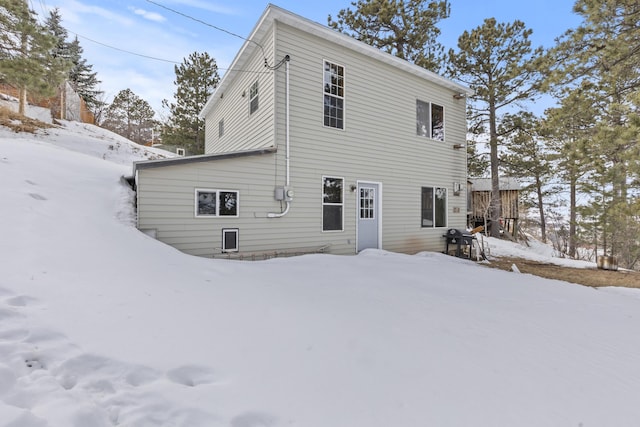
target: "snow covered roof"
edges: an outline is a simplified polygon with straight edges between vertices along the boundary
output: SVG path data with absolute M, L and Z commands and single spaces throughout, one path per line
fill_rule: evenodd
M 478 178 L 476 179 L 470 179 L 472 186 L 472 191 L 491 191 L 492 187 L 491 178 Z M 499 180 L 499 186 L 500 190 L 520 190 L 521 188 L 519 182 L 515 178 L 511 177 L 501 177 Z

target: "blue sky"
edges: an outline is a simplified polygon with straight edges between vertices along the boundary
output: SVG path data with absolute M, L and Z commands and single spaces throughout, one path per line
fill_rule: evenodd
M 173 82 L 175 78 L 174 66 L 194 51 L 207 52 L 214 58 L 221 69 L 228 67 L 244 40 L 176 14 L 145 0 L 30 0 L 32 8 L 41 16 L 45 16 L 51 8 L 58 7 L 70 36 L 78 35 L 86 60 L 97 72 L 108 103 L 120 90 L 128 88 L 151 104 L 161 118 L 164 113 L 161 106 L 162 99 L 172 99 L 175 88 Z M 451 17 L 439 23 L 443 34 L 440 41 L 448 47 L 454 47 L 460 33 L 480 26 L 485 18 L 493 17 L 502 22 L 510 22 L 520 18 L 533 32 L 534 45 L 551 46 L 555 37 L 578 25 L 581 20 L 571 12 L 574 0 L 539 0 L 535 1 L 501 0 L 451 0 Z M 154 0 L 154 2 L 242 36 L 248 36 L 269 2 L 252 0 Z M 274 4 L 322 24 L 326 24 L 328 15 L 336 16 L 340 9 L 351 7 L 349 0 L 330 0 L 316 1 L 282 0 Z M 131 54 L 125 51 L 163 60 L 157 60 Z

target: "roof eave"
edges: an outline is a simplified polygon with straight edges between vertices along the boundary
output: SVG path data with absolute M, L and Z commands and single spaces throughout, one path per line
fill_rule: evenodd
M 226 88 L 232 82 L 237 72 L 259 46 L 252 40 L 262 38 L 272 23 L 278 21 L 337 44 L 371 57 L 449 89 L 455 93 L 470 96 L 474 94 L 473 90 L 463 85 L 444 77 L 357 40 L 354 38 L 308 19 L 292 13 L 277 6 L 269 4 L 247 39 L 237 54 L 214 93 L 210 96 L 199 115 L 199 119 L 204 119 L 218 101 Z

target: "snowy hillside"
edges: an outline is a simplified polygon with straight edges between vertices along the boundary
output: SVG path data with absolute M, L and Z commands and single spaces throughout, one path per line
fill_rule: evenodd
M 410 256 L 370 250 L 356 256 L 317 255 L 253 262 L 203 259 L 187 256 L 135 230 L 131 192 L 119 178 L 131 172 L 131 160 L 154 155 L 93 126 L 70 124 L 33 136 L 0 129 L 0 260 L 0 427 L 99 427 L 114 426 L 249 427 L 598 426 L 636 426 L 640 417 L 637 397 L 640 392 L 640 339 L 640 299 L 636 290 L 595 289 L 492 269 L 434 252 Z M 493 246 L 492 253 L 516 250 L 501 243 Z

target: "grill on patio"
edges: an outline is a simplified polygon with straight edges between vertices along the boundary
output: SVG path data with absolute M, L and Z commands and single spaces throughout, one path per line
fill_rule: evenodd
M 446 244 L 445 253 L 449 255 L 453 251 L 455 256 L 472 259 L 472 252 L 473 242 L 475 239 L 474 235 L 464 230 L 452 228 L 448 230 L 446 234 L 442 236 L 446 238 Z

